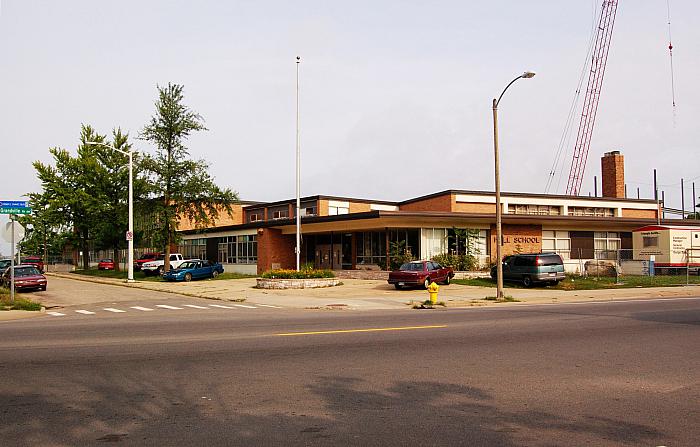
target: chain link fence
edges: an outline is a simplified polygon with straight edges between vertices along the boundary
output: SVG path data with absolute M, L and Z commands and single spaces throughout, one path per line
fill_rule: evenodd
M 659 251 L 654 255 L 640 255 L 638 250 L 625 249 L 602 250 L 591 248 L 589 249 L 555 250 L 563 258 L 567 274 L 629 285 L 639 284 L 640 286 L 659 285 L 687 285 L 700 284 L 700 248 L 680 248 L 667 251 Z

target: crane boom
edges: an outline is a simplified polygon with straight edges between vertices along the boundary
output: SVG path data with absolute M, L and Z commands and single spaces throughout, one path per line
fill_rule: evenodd
M 566 193 L 570 195 L 579 195 L 592 136 L 601 90 L 613 29 L 618 2 L 618 0 L 603 0 L 599 22 L 596 35 L 594 48 L 592 54 L 587 87 L 570 170 Z

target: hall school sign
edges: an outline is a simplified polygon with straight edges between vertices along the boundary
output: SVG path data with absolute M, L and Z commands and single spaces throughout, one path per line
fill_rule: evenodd
M 503 235 L 503 245 L 541 245 L 541 238 L 537 236 L 519 236 Z M 494 235 L 492 239 L 494 244 L 495 244 L 497 240 L 497 236 Z

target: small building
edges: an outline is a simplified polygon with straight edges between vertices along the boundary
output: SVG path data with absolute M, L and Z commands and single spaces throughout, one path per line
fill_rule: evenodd
M 648 225 L 633 231 L 633 255 L 635 260 L 654 260 L 655 268 L 673 268 L 700 267 L 700 227 L 687 225 Z

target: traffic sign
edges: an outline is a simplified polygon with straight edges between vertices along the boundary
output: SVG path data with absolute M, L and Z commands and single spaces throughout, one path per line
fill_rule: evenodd
M 9 243 L 12 243 L 12 233 L 14 227 L 14 239 L 15 243 L 19 243 L 24 239 L 25 233 L 25 229 L 19 222 L 15 222 L 15 226 L 12 222 L 7 222 L 6 224 L 0 227 L 0 235 L 3 239 Z
M 0 207 L 5 208 L 14 208 L 23 207 L 21 208 L 27 207 L 27 201 L 0 201 Z
M 131 231 L 126 231 L 126 241 L 133 241 L 133 232 Z
M 31 214 L 32 210 L 31 208 L 25 207 L 13 207 L 1 206 L 0 209 L 0 214 L 21 214 L 23 215 L 27 214 Z

